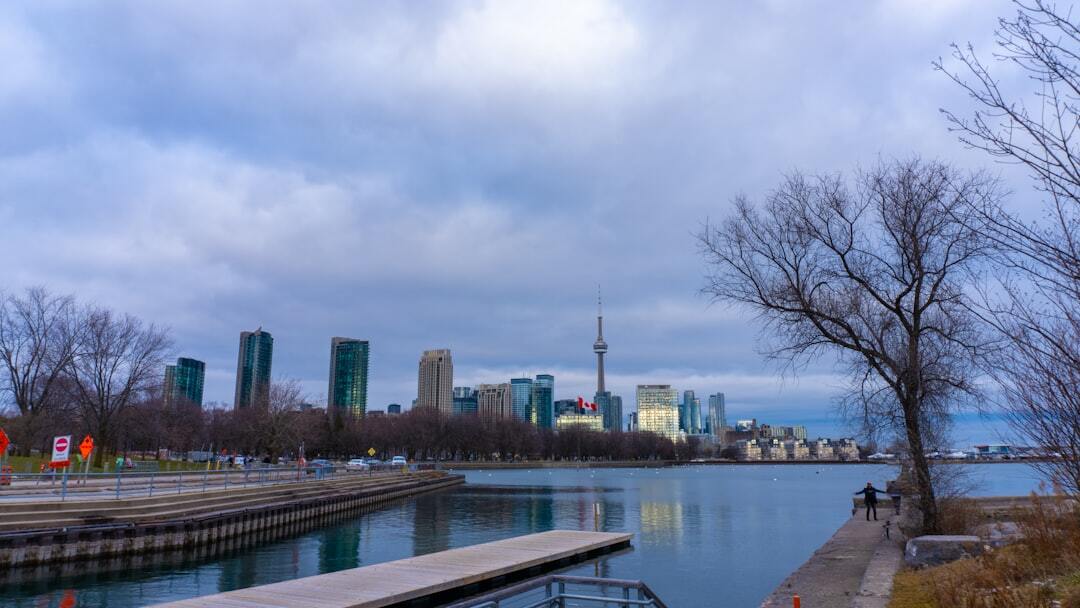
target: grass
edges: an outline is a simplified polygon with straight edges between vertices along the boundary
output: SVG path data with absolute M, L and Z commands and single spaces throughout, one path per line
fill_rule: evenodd
M 1074 501 L 1061 497 L 1036 497 L 1031 506 L 1017 511 L 1014 518 L 1024 537 L 1008 547 L 990 551 L 976 558 L 962 560 L 934 568 L 899 572 L 895 579 L 890 608 L 1050 608 L 1054 606 L 1065 608 L 1080 608 L 1080 511 Z

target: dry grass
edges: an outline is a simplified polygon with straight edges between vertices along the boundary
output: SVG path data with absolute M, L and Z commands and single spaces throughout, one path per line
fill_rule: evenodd
M 1080 512 L 1075 502 L 1062 498 L 1043 498 L 1035 498 L 1031 506 L 1016 512 L 1015 518 L 1024 538 L 1009 547 L 989 552 L 979 557 L 924 570 L 901 572 L 895 579 L 891 608 L 1049 608 L 1058 605 L 1068 608 L 1080 608 Z M 960 525 L 966 516 L 958 515 L 956 525 Z

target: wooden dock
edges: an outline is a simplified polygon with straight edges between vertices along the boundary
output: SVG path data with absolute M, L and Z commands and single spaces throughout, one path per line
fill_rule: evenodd
M 554 530 L 379 564 L 163 604 L 158 608 L 381 608 L 403 605 L 434 605 L 463 597 L 589 558 L 629 546 L 632 534 Z

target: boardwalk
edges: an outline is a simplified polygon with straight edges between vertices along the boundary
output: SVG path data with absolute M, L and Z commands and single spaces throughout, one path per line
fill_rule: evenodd
M 485 582 L 493 583 L 558 565 L 627 546 L 632 536 L 627 534 L 555 530 L 374 565 L 159 605 L 159 608 L 377 608 L 391 606 L 437 594 L 452 594 L 454 590 L 472 591 L 481 589 Z

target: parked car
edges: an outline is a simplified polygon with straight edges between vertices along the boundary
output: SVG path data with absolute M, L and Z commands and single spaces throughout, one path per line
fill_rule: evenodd
M 351 459 L 346 463 L 345 468 L 348 471 L 366 471 L 370 469 L 369 464 L 360 458 Z
M 314 469 L 320 472 L 333 472 L 335 466 L 330 461 L 323 459 L 315 459 L 308 463 L 308 469 Z
M 403 466 L 407 465 L 407 459 L 403 456 L 394 456 L 391 461 L 391 466 Z

